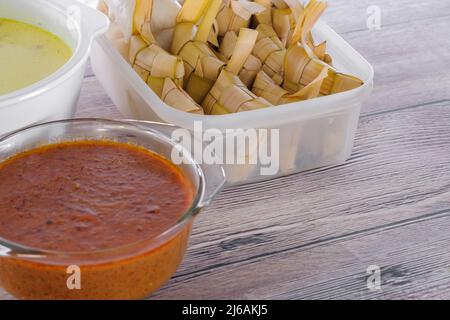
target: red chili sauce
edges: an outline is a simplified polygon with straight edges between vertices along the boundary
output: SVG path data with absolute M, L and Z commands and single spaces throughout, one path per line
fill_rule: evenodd
M 0 164 L 0 237 L 24 245 L 41 249 L 74 252 L 100 250 L 119 247 L 157 236 L 175 224 L 190 207 L 193 197 L 193 189 L 189 182 L 179 169 L 169 161 L 143 148 L 132 145 L 106 141 L 76 141 L 45 146 L 19 154 Z

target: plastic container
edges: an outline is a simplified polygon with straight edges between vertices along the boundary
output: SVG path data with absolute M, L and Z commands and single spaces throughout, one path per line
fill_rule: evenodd
M 370 95 L 373 85 L 373 68 L 367 61 L 325 23 L 320 20 L 313 31 L 316 41 L 327 40 L 328 49 L 334 60 L 334 64 L 338 70 L 358 76 L 364 81 L 364 85 L 354 90 L 297 103 L 260 110 L 220 116 L 204 116 L 184 113 L 164 104 L 140 78 L 104 35 L 94 42 L 91 57 L 92 67 L 99 80 L 122 114 L 126 117 L 135 119 L 159 121 L 173 124 L 193 131 L 195 121 L 201 121 L 204 129 L 213 128 L 223 131 L 236 128 L 279 129 L 279 169 L 275 174 L 263 175 L 261 169 L 264 165 L 259 161 L 255 164 L 228 164 L 224 166 L 228 184 L 241 184 L 264 180 L 320 167 L 340 164 L 346 161 L 351 155 L 362 103 Z M 269 141 L 266 146 L 274 151 L 273 142 Z M 250 158 L 252 151 L 248 150 L 245 159 Z M 233 150 L 225 150 L 227 154 Z
M 223 169 L 218 165 L 200 165 L 186 152 L 184 164 L 179 166 L 195 190 L 192 205 L 178 221 L 155 237 L 150 239 L 145 239 L 117 248 L 84 252 L 68 252 L 43 250 L 39 248 L 32 248 L 0 238 L 0 286 L 17 298 L 36 299 L 132 299 L 145 298 L 169 279 L 181 263 L 186 249 L 191 228 L 195 218 L 213 199 L 221 190 L 225 181 Z M 170 138 L 171 132 L 177 128 L 169 125 L 154 123 L 124 122 L 95 119 L 76 119 L 51 122 L 30 127 L 11 133 L 0 140 L 0 162 L 22 151 L 29 150 L 44 144 L 82 139 L 97 140 L 109 140 L 135 144 L 169 159 L 174 145 Z M 77 290 L 69 290 L 66 284 L 69 276 L 66 270 L 73 266 L 79 267 L 81 272 L 81 288 Z
M 46 121 L 73 117 L 75 112 L 85 68 L 92 40 L 97 35 L 107 30 L 109 23 L 108 19 L 101 13 L 74 0 L 0 0 L 0 17 L 16 20 L 38 26 L 62 38 L 73 50 L 72 58 L 62 67 L 50 76 L 32 85 L 5 95 L 0 96 L 0 135 L 32 124 Z

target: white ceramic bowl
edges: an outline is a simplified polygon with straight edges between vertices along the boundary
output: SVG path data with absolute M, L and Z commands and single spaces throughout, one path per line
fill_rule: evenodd
M 0 18 L 7 18 L 20 21 L 38 26 L 59 36 L 74 50 L 71 58 L 64 66 L 48 77 L 32 85 L 5 95 L 0 96 L 0 135 L 16 130 L 22 127 L 46 121 L 73 117 L 75 112 L 85 68 L 89 53 L 91 44 L 94 37 L 106 31 L 109 23 L 107 18 L 101 13 L 75 0 L 0 0 Z

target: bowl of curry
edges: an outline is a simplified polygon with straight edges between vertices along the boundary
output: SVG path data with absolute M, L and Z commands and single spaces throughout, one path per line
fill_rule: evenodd
M 170 160 L 175 148 L 180 149 L 170 137 L 173 126 L 154 123 L 126 122 L 92 119 L 77 119 L 52 122 L 23 129 L 0 139 L 0 286 L 17 298 L 26 299 L 139 299 L 147 297 L 171 278 L 183 259 L 194 218 L 208 204 L 221 189 L 225 180 L 222 168 L 218 166 L 206 166 L 197 164 L 188 152 L 182 152 L 183 160 L 176 165 Z

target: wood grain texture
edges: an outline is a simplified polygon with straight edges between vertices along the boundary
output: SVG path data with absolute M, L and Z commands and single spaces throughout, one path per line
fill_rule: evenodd
M 424 2 L 417 0 L 402 0 L 393 2 L 388 0 L 375 1 L 367 0 L 358 1 L 338 0 L 329 0 L 330 5 L 325 15 L 325 20 L 373 65 L 375 70 L 375 87 L 372 97 L 364 106 L 363 114 L 392 110 L 398 108 L 436 101 L 450 99 L 450 37 L 448 37 L 450 9 L 450 2 L 433 0 Z M 379 7 L 381 11 L 381 30 L 369 30 L 366 26 L 367 15 L 366 10 L 371 4 Z
M 450 222 L 450 174 L 444 172 L 450 168 L 449 140 L 450 104 L 437 104 L 362 118 L 353 158 L 346 164 L 329 170 L 317 170 L 251 186 L 244 186 L 225 191 L 208 211 L 199 218 L 185 263 L 171 283 L 154 297 L 161 298 L 174 298 L 190 289 L 199 298 L 368 298 L 419 297 L 422 288 L 432 292 L 437 284 L 450 291 L 450 252 L 446 246 L 450 241 L 446 228 Z M 365 282 L 366 267 L 373 264 L 378 265 L 386 272 L 383 293 L 375 294 L 367 290 Z M 428 277 L 433 279 L 434 283 L 425 283 Z
M 270 181 L 225 190 L 210 207 L 196 221 L 187 255 L 180 269 L 170 282 L 153 295 L 153 299 L 394 299 L 450 299 L 450 149 L 450 39 L 447 34 L 450 29 L 450 1 L 380 0 L 375 2 L 382 10 L 382 30 L 371 31 L 366 28 L 366 8 L 374 3 L 370 0 L 330 0 L 330 7 L 324 19 L 374 65 L 376 73 L 374 93 L 364 106 L 352 159 L 342 166 L 315 170 Z M 121 117 L 88 67 L 80 101 L 78 117 Z M 382 291 L 368 291 L 366 268 L 370 265 L 381 266 Z M 11 298 L 5 293 L 0 291 L 0 298 Z

